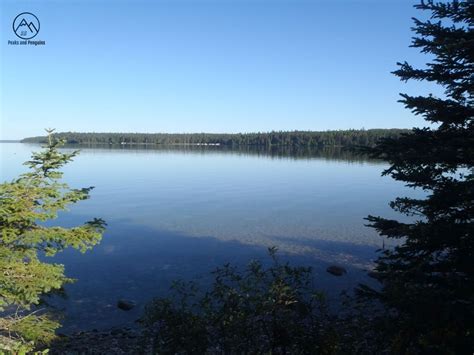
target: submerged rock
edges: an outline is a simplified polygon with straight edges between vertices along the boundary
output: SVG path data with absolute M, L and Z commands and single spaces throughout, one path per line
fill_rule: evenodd
M 125 311 L 129 311 L 130 310 L 136 306 L 136 304 L 135 302 L 130 300 L 120 299 L 119 301 L 118 299 L 117 306 L 118 308 Z
M 342 276 L 342 275 L 347 273 L 346 269 L 342 267 L 334 265 L 330 266 L 325 270 L 329 273 L 335 276 Z
M 367 273 L 368 276 L 377 280 L 380 281 L 381 277 L 380 273 L 379 273 L 375 271 L 371 271 Z

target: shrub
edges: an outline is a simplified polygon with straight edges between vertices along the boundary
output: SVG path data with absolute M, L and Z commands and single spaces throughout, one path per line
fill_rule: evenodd
M 143 320 L 144 325 L 153 339 L 155 351 L 161 353 L 268 353 L 280 354 L 313 353 L 331 354 L 336 352 L 337 336 L 322 293 L 314 290 L 312 286 L 312 273 L 310 268 L 291 266 L 287 263 L 281 263 L 277 257 L 275 248 L 269 248 L 272 265 L 266 268 L 260 261 L 253 261 L 242 271 L 228 264 L 214 271 L 214 283 L 207 293 L 200 293 L 195 283 L 175 282 L 172 288 L 176 297 L 156 299 L 147 306 Z

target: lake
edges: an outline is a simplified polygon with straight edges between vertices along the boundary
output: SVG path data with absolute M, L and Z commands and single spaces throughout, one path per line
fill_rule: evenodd
M 241 266 L 256 258 L 267 260 L 266 249 L 270 246 L 278 246 L 282 259 L 297 265 L 313 266 L 316 286 L 326 291 L 331 299 L 361 282 L 373 282 L 365 274 L 384 242 L 373 230 L 364 226 L 364 218 L 369 214 L 398 217 L 388 206 L 389 201 L 410 191 L 388 177 L 379 176 L 387 164 L 354 156 L 340 149 L 311 150 L 230 148 L 222 147 L 186 147 L 93 146 L 81 148 L 81 154 L 64 169 L 66 181 L 73 187 L 95 186 L 90 199 L 77 204 L 68 212 L 62 213 L 54 224 L 73 227 L 95 217 L 104 218 L 109 225 L 101 244 L 85 254 L 67 249 L 52 260 L 65 264 L 67 276 L 77 278 L 77 282 L 66 287 L 67 298 L 55 298 L 50 302 L 65 312 L 63 332 L 95 328 L 99 329 L 130 324 L 140 316 L 144 304 L 155 296 L 165 295 L 174 279 L 195 279 L 205 287 L 210 281 L 209 272 L 228 261 Z M 26 169 L 22 164 L 39 145 L 0 142 L 1 166 L 1 181 L 10 180 Z M 116 304 L 119 298 L 132 299 L 138 303 L 137 307 L 128 312 L 117 309 Z M 332 264 L 344 266 L 349 272 L 340 278 L 328 274 L 325 269 Z

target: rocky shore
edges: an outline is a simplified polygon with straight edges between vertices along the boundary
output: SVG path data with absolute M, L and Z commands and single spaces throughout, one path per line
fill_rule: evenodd
M 146 338 L 141 330 L 129 328 L 118 328 L 105 331 L 94 330 L 68 335 L 62 335 L 53 343 L 49 347 L 50 351 L 49 354 L 60 355 L 81 355 L 116 354 L 152 354 L 152 343 Z

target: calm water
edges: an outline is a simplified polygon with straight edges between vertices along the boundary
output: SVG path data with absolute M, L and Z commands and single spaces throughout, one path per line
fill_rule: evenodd
M 382 239 L 372 230 L 364 226 L 363 218 L 369 214 L 396 216 L 388 206 L 388 201 L 407 192 L 403 185 L 379 174 L 387 164 L 352 157 L 347 153 L 338 151 L 232 150 L 218 147 L 185 149 L 177 147 L 154 149 L 135 148 L 85 147 L 75 161 L 65 168 L 65 178 L 72 187 L 95 186 L 90 200 L 81 202 L 54 222 L 59 225 L 70 226 L 82 223 L 94 217 L 101 217 L 107 221 L 108 229 L 100 245 L 84 255 L 74 251 L 66 251 L 54 259 L 65 264 L 67 274 L 79 280 L 66 288 L 67 299 L 54 299 L 54 304 L 66 311 L 64 332 L 87 328 L 104 328 L 133 322 L 140 314 L 143 306 L 152 296 L 165 295 L 172 280 L 196 278 L 205 286 L 209 281 L 208 272 L 228 261 L 242 266 L 253 258 L 264 258 L 268 246 L 277 246 L 281 251 L 282 257 L 295 263 L 314 266 L 316 286 L 326 290 L 331 297 L 367 279 L 363 270 L 369 268 L 376 255 L 374 251 L 382 246 Z M 1 165 L 1 181 L 10 180 L 26 169 L 22 164 L 40 146 L 16 143 L 0 143 Z M 138 307 L 129 312 L 118 310 L 115 306 L 118 298 L 129 298 L 138 302 Z M 347 268 L 349 274 L 339 278 L 329 275 L 325 270 L 329 264 L 339 264 Z

